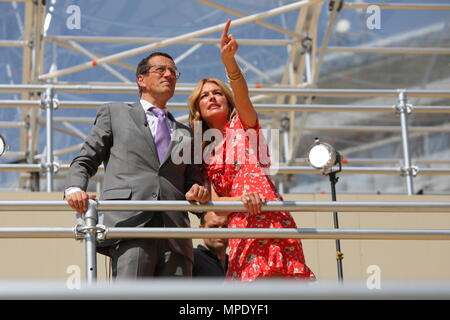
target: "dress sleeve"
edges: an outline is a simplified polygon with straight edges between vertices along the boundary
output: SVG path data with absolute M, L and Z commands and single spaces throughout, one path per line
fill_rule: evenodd
M 240 119 L 239 114 L 237 114 L 233 116 L 230 121 L 227 125 L 228 128 L 241 129 L 245 130 L 246 131 L 251 129 L 256 130 L 260 130 L 259 117 L 257 117 L 255 126 L 253 127 L 248 126 Z
M 245 124 L 240 118 L 238 114 L 235 115 L 237 116 L 235 116 L 239 122 L 240 126 L 241 127 L 245 130 L 253 129 L 256 130 L 260 130 L 261 128 L 259 122 L 259 117 L 257 117 L 255 126 L 251 127 Z

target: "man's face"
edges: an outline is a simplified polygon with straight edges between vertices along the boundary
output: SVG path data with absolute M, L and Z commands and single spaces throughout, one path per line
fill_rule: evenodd
M 148 94 L 156 96 L 160 96 L 162 95 L 171 98 L 174 94 L 176 83 L 176 76 L 173 71 L 176 70 L 176 66 L 172 60 L 164 56 L 154 56 L 148 60 L 148 64 L 149 68 L 147 73 L 145 74 L 138 75 L 138 83 L 142 90 L 143 94 Z
M 227 224 L 228 216 L 219 216 L 212 212 L 207 212 L 204 218 L 205 222 L 202 228 L 227 228 Z M 226 250 L 228 243 L 228 239 L 222 239 L 204 239 L 205 245 L 211 250 Z

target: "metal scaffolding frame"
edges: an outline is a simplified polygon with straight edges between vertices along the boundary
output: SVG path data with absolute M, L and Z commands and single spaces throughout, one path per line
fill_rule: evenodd
M 369 3 L 344 3 L 340 0 L 305 0 L 284 4 L 262 12 L 247 14 L 208 0 L 194 0 L 204 5 L 236 17 L 232 23 L 232 28 L 247 24 L 257 24 L 261 27 L 280 33 L 285 39 L 238 39 L 241 45 L 285 46 L 288 53 L 282 76 L 278 84 L 268 74 L 262 78 L 272 85 L 249 89 L 258 112 L 272 114 L 272 125 L 283 123 L 281 151 L 284 156 L 283 166 L 279 173 L 317 173 L 316 170 L 294 166 L 302 136 L 307 131 L 332 131 L 401 132 L 402 138 L 403 158 L 398 168 L 374 167 L 344 167 L 343 173 L 355 173 L 400 174 L 405 176 L 407 194 L 414 194 L 413 177 L 418 174 L 449 174 L 447 169 L 418 168 L 419 161 L 411 159 L 409 145 L 410 133 L 419 134 L 434 132 L 450 132 L 447 126 L 408 126 L 409 114 L 450 113 L 450 106 L 412 105 L 408 102 L 413 98 L 450 99 L 450 90 L 390 89 L 316 89 L 322 64 L 327 53 L 344 52 L 363 53 L 416 54 L 441 55 L 450 53 L 449 48 L 394 47 L 359 46 L 355 47 L 330 46 L 329 41 L 341 9 L 368 9 Z M 182 60 L 203 45 L 217 45 L 218 39 L 203 37 L 223 29 L 224 23 L 168 38 L 149 37 L 47 36 L 44 31 L 44 23 L 48 2 L 24 0 L 23 40 L 0 40 L 0 46 L 23 47 L 22 85 L 0 84 L 0 92 L 17 92 L 21 94 L 21 100 L 0 100 L 0 107 L 20 108 L 22 120 L 14 123 L 2 121 L 0 127 L 6 128 L 17 127 L 20 131 L 20 148 L 5 155 L 10 158 L 18 157 L 26 159 L 27 164 L 16 164 L 16 170 L 31 172 L 20 176 L 20 187 L 29 186 L 31 190 L 39 190 L 40 172 L 45 174 L 47 191 L 53 191 L 53 177 L 56 171 L 64 171 L 66 165 L 54 162 L 54 156 L 78 150 L 80 143 L 61 150 L 53 150 L 53 132 L 57 131 L 81 138 L 85 135 L 69 123 L 76 122 L 90 122 L 89 118 L 53 117 L 55 108 L 98 108 L 102 101 L 58 101 L 54 96 L 58 92 L 97 93 L 136 93 L 136 87 L 119 71 L 114 69 L 112 65 L 131 70 L 135 68 L 119 60 L 127 57 L 176 44 L 191 44 L 191 48 L 176 59 Z M 350 126 L 321 127 L 308 125 L 308 115 L 312 112 L 365 112 L 398 113 L 400 127 L 381 126 L 366 127 Z M 87 57 L 90 61 L 63 69 L 44 70 L 43 58 L 46 45 L 60 46 Z M 114 75 L 122 83 L 59 83 L 57 77 L 99 66 Z M 312 104 L 313 97 L 361 98 L 390 97 L 398 100 L 394 106 L 384 105 L 373 106 L 361 105 L 323 105 Z M 106 56 L 88 50 L 80 43 L 107 43 L 135 44 L 140 46 Z M 399 10 L 450 10 L 450 5 L 436 4 L 376 4 L 380 9 Z M 262 20 L 291 11 L 298 12 L 296 24 L 292 30 Z M 323 40 L 319 44 L 317 35 L 319 16 L 328 3 L 329 11 Z M 46 129 L 46 152 L 39 152 L 39 130 L 43 125 Z M 194 84 L 178 83 L 176 95 L 190 94 Z M 261 76 L 265 74 L 244 59 L 239 60 L 247 69 Z M 174 110 L 186 110 L 186 103 L 169 103 L 168 107 Z M 0 170 L 12 170 L 13 165 L 1 165 Z M 277 103 L 257 102 L 275 98 Z M 298 104 L 298 97 L 304 97 L 306 103 Z M 44 109 L 46 114 L 45 119 L 40 114 Z M 55 126 L 60 121 L 64 127 Z M 295 123 L 300 117 L 300 124 Z
M 396 174 L 406 177 L 407 195 L 413 195 L 413 179 L 417 174 L 434 175 L 450 175 L 450 169 L 420 168 L 412 164 L 409 151 L 408 132 L 449 132 L 449 127 L 428 127 L 408 128 L 407 117 L 413 108 L 407 101 L 406 92 L 410 95 L 418 97 L 427 97 L 431 96 L 450 97 L 450 91 L 442 90 L 365 90 L 313 89 L 287 89 L 273 88 L 271 89 L 264 89 L 266 94 L 270 93 L 275 95 L 288 92 L 295 95 L 322 95 L 343 96 L 365 95 L 369 94 L 375 96 L 398 96 L 398 103 L 393 106 L 363 106 L 331 105 L 259 104 L 254 104 L 258 112 L 288 111 L 295 116 L 295 112 L 317 111 L 322 112 L 373 112 L 400 113 L 400 127 L 393 128 L 381 127 L 352 128 L 352 127 L 341 128 L 341 130 L 376 131 L 398 131 L 402 132 L 403 160 L 403 165 L 395 168 L 381 167 L 344 167 L 343 174 Z M 48 85 L 0 85 L 0 91 L 20 91 L 41 90 L 43 93 L 41 101 L 0 101 L 0 107 L 7 107 L 27 105 L 28 108 L 39 107 L 46 110 L 46 119 L 39 122 L 46 125 L 46 155 L 35 154 L 35 159 L 46 159 L 40 164 L 30 165 L 6 165 L 0 164 L 0 171 L 6 171 L 15 170 L 23 172 L 32 172 L 45 173 L 47 192 L 53 191 L 53 179 L 56 171 L 68 171 L 68 164 L 61 164 L 53 161 L 54 153 L 61 154 L 79 149 L 79 145 L 56 151 L 53 148 L 53 131 L 55 130 L 83 138 L 83 134 L 72 127 L 66 129 L 54 127 L 53 109 L 58 108 L 98 108 L 99 102 L 92 101 L 60 101 L 54 98 L 55 92 L 73 91 L 90 92 L 106 91 L 117 93 L 131 88 L 92 86 Z M 272 170 L 272 174 L 321 174 L 321 170 L 316 170 L 309 167 L 281 166 L 275 166 Z M 414 113 L 450 113 L 450 106 L 414 106 Z M 169 103 L 169 108 L 186 110 L 186 103 Z M 303 131 L 312 130 L 318 131 L 316 127 L 303 127 Z M 286 154 L 284 164 L 293 163 Z M 71 117 L 58 120 L 64 122 L 72 121 Z M 193 90 L 184 87 L 181 92 Z M 331 130 L 337 128 L 329 127 L 321 130 Z M 82 118 L 78 121 L 84 122 L 88 119 Z M 17 127 L 22 127 L 23 123 L 17 123 Z M 286 138 L 289 130 L 284 130 L 285 136 Z M 288 145 L 288 137 L 283 142 Z

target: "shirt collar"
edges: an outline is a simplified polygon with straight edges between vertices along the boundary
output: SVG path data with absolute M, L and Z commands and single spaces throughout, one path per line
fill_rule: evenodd
M 147 112 L 150 108 L 157 107 L 155 106 L 151 103 L 149 101 L 142 99 L 141 98 L 140 102 L 144 110 L 144 112 Z M 165 108 L 163 109 L 162 109 L 165 113 L 167 116 L 167 109 Z

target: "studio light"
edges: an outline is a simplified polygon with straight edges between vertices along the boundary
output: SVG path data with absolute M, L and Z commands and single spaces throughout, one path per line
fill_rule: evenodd
M 340 171 L 341 167 L 341 159 L 340 155 L 330 144 L 322 142 L 316 137 L 314 144 L 310 148 L 308 154 L 308 161 L 312 167 L 322 170 L 322 174 L 327 174 L 331 173 L 334 165 L 339 164 L 339 170 L 335 172 Z
M 9 151 L 9 147 L 6 143 L 6 142 L 5 138 L 1 135 L 0 136 L 0 158 L 8 149 Z
M 338 181 L 336 174 L 342 170 L 342 165 L 341 156 L 330 144 L 322 142 L 317 138 L 315 138 L 315 142 L 310 148 L 308 152 L 308 161 L 312 167 L 322 170 L 322 174 L 330 176 L 332 201 L 336 201 L 336 190 L 335 186 Z M 340 284 L 343 284 L 343 269 L 342 265 L 343 255 L 341 251 L 340 240 L 336 239 L 335 241 L 336 245 L 336 254 L 337 266 L 338 280 Z M 334 229 L 339 229 L 338 213 L 333 211 Z M 337 169 L 333 170 L 334 165 L 338 165 Z

